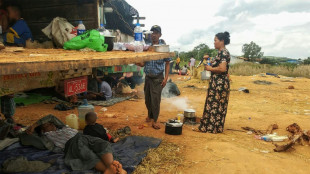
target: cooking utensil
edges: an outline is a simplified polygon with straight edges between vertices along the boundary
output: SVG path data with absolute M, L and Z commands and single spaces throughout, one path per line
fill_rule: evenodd
M 165 123 L 165 133 L 171 135 L 181 135 L 182 133 L 183 124 L 178 122 L 177 120 L 169 120 L 169 122 Z
M 197 112 L 193 109 L 188 109 L 184 110 L 184 117 L 187 118 L 195 118 L 195 112 Z
M 154 45 L 155 52 L 170 52 L 169 45 Z

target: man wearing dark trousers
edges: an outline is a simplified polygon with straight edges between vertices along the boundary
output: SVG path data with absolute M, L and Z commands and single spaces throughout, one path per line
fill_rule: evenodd
M 145 102 L 148 112 L 148 116 L 146 119 L 147 122 L 151 122 L 154 129 L 160 129 L 160 125 L 157 122 L 160 111 L 161 96 L 162 90 L 166 85 L 168 78 L 168 77 L 170 66 L 169 62 L 171 61 L 171 58 L 164 58 L 166 59 L 156 60 L 150 61 L 138 64 L 137 65 L 144 67 L 144 71 L 146 75 L 145 80 L 145 85 L 144 89 L 145 97 Z M 156 25 L 151 28 L 152 33 L 153 32 L 151 36 L 153 45 L 165 45 L 165 41 L 159 38 L 162 36 L 161 27 L 157 25 Z

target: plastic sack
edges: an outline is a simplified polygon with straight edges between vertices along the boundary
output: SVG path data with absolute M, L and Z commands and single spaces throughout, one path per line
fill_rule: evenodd
M 67 41 L 64 45 L 64 49 L 69 50 L 79 50 L 84 48 L 88 48 L 101 52 L 106 52 L 107 50 L 108 45 L 106 43 L 105 45 L 105 40 L 104 36 L 100 35 L 99 31 L 95 30 L 90 30 L 81 35 L 75 37 L 69 41 Z

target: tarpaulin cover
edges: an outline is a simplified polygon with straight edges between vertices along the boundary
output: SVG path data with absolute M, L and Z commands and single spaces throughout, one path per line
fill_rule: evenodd
M 115 160 L 118 160 L 123 166 L 123 167 L 129 174 L 133 172 L 135 168 L 142 160 L 147 154 L 147 151 L 151 148 L 156 148 L 161 144 L 161 139 L 154 138 L 150 137 L 134 136 L 129 136 L 114 144 L 112 144 L 113 153 Z M 100 173 L 93 170 L 85 171 L 71 171 L 64 163 L 64 153 L 57 153 L 51 152 L 47 150 L 39 150 L 35 148 L 31 147 L 26 147 L 22 146 L 18 143 L 16 143 L 2 151 L 0 151 L 0 164 L 2 164 L 7 158 L 12 157 L 25 156 L 29 161 L 34 160 L 39 160 L 45 162 L 55 161 L 51 167 L 44 171 L 40 173 L 35 174 L 54 174 L 69 173 L 73 174 L 96 173 Z

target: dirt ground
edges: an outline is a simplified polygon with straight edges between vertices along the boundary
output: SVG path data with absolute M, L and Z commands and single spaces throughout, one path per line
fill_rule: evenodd
M 143 129 L 137 128 L 144 123 L 147 112 L 143 99 L 135 101 L 126 101 L 107 108 L 106 112 L 100 111 L 101 107 L 96 107 L 96 111 L 99 115 L 99 123 L 112 130 L 128 125 L 132 128 L 133 134 L 145 135 L 164 139 L 178 145 L 184 158 L 183 163 L 173 173 L 196 174 L 216 173 L 231 174 L 246 174 L 250 173 L 259 174 L 267 173 L 271 174 L 286 173 L 299 173 L 297 174 L 309 173 L 310 155 L 310 146 L 295 145 L 295 149 L 285 152 L 278 153 L 273 152 L 274 145 L 270 142 L 254 139 L 254 135 L 248 135 L 247 133 L 227 130 L 226 129 L 236 129 L 240 130 L 242 126 L 247 126 L 259 129 L 264 130 L 271 124 L 277 123 L 280 127 L 276 132 L 280 135 L 287 135 L 286 128 L 290 123 L 297 123 L 304 129 L 310 129 L 310 79 L 302 78 L 296 78 L 291 81 L 269 76 L 263 77 L 259 76 L 231 76 L 231 92 L 228 112 L 226 120 L 224 133 L 220 134 L 199 133 L 191 131 L 193 126 L 185 126 L 183 129 L 183 134 L 179 136 L 166 135 L 164 132 L 164 124 L 160 130 L 154 130 L 149 126 Z M 169 119 L 173 118 L 185 108 L 192 108 L 197 111 L 196 115 L 200 117 L 202 114 L 208 86 L 207 81 L 202 81 L 194 79 L 190 80 L 186 77 L 174 75 L 172 79 L 179 87 L 181 92 L 181 96 L 171 99 L 163 99 L 161 106 L 160 122 L 164 122 Z M 36 104 L 17 109 L 15 119 L 19 122 L 27 125 L 48 114 L 54 114 L 64 121 L 66 115 L 73 113 L 77 114 L 77 110 L 61 112 L 53 109 L 55 105 L 47 104 Z M 274 83 L 270 85 L 259 85 L 252 82 L 256 80 L 265 80 Z M 237 91 L 241 87 L 245 87 L 251 90 L 249 94 Z M 117 118 L 110 118 L 106 116 L 113 113 Z M 188 85 L 195 85 L 196 88 L 183 88 Z M 293 85 L 296 89 L 288 89 L 288 85 Z M 143 96 L 142 86 L 138 95 Z

